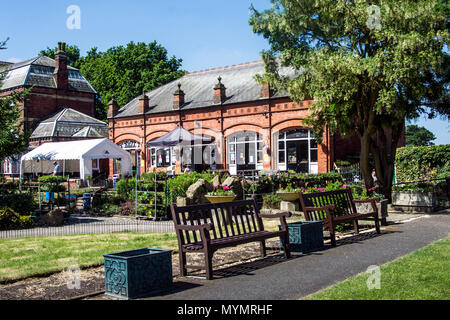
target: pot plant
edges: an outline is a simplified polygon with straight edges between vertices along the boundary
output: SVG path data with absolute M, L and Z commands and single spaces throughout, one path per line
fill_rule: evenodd
M 219 184 L 221 185 L 213 186 L 213 191 L 209 192 L 205 195 L 205 198 L 212 203 L 216 203 L 229 202 L 234 200 L 236 196 L 234 193 L 228 186 Z

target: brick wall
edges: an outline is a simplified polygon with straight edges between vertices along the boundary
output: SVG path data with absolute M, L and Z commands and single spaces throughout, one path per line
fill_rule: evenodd
M 225 139 L 234 133 L 245 130 L 255 131 L 263 135 L 264 141 L 269 148 L 268 153 L 269 157 L 264 157 L 265 160 L 263 164 L 265 170 L 277 169 L 276 158 L 277 147 L 273 143 L 273 135 L 281 132 L 305 127 L 301 122 L 308 114 L 308 106 L 313 102 L 308 100 L 298 104 L 286 98 L 266 99 L 233 105 L 215 106 L 192 110 L 176 110 L 162 114 L 151 114 L 122 118 L 110 119 L 110 139 L 118 144 L 130 139 L 141 144 L 141 158 L 146 165 L 141 166 L 141 172 L 146 172 L 150 170 L 147 159 L 146 143 L 171 131 L 181 124 L 184 128 L 193 133 L 201 133 L 215 137 L 219 147 L 219 154 L 222 158 L 225 168 L 227 168 L 227 159 L 224 150 L 227 146 L 222 143 L 222 134 Z M 331 170 L 332 158 L 332 138 L 325 136 L 322 144 L 318 149 L 318 172 L 326 172 Z M 201 123 L 201 130 L 195 127 L 197 121 Z

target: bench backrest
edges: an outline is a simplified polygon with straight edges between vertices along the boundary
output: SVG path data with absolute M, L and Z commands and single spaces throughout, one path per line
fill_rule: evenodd
M 299 194 L 303 212 L 305 213 L 305 220 L 326 220 L 326 215 L 324 210 L 308 211 L 304 210 L 305 207 L 323 207 L 332 204 L 336 206 L 333 212 L 335 216 L 349 215 L 356 212 L 355 206 L 353 202 L 352 193 L 350 189 L 344 189 L 340 190 L 330 191 L 325 192 L 307 193 L 309 194 L 301 193 Z
M 174 204 L 171 204 L 172 217 L 178 237 L 182 244 L 187 244 L 201 241 L 200 234 L 196 232 L 176 229 L 178 225 L 197 225 L 211 223 L 215 226 L 210 232 L 211 239 L 218 239 L 233 236 L 251 233 L 264 230 L 262 219 L 258 216 L 259 212 L 255 200 L 244 200 L 242 201 L 235 201 L 222 203 L 194 205 L 179 207 Z

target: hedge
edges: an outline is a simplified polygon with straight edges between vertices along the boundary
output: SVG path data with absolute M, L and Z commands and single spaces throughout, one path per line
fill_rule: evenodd
M 397 182 L 405 182 L 412 181 L 429 180 L 450 177 L 450 144 L 445 145 L 429 146 L 407 147 L 398 148 L 395 162 L 396 170 L 396 176 Z

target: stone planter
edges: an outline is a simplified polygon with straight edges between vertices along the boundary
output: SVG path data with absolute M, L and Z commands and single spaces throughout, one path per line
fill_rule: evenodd
M 378 212 L 378 216 L 382 226 L 387 224 L 387 220 L 386 219 L 388 216 L 388 200 L 386 199 L 382 199 L 381 201 L 376 203 Z M 372 212 L 373 210 L 371 203 L 356 203 L 355 206 L 358 213 L 365 213 Z
M 173 282 L 172 273 L 172 251 L 152 248 L 143 248 L 141 249 L 126 251 L 104 255 L 105 277 L 105 293 L 118 298 L 133 299 L 146 296 L 168 290 L 172 287 Z
M 276 193 L 282 200 L 287 201 L 294 201 L 300 198 L 298 192 L 289 192 L 277 191 L 277 193 Z
M 300 222 L 288 223 L 289 241 L 290 248 L 292 252 L 298 252 L 307 253 L 318 250 L 322 249 L 324 247 L 323 234 L 323 227 L 321 221 L 298 221 Z M 281 239 L 281 248 L 284 242 Z M 279 228 L 281 231 L 281 224 Z
M 236 195 L 223 196 L 205 195 L 205 198 L 212 203 L 218 203 L 229 202 L 233 201 L 236 197 Z
M 392 191 L 392 206 L 403 211 L 409 211 L 430 212 L 434 210 L 437 206 L 437 195 L 433 192 L 424 192 L 402 191 Z

